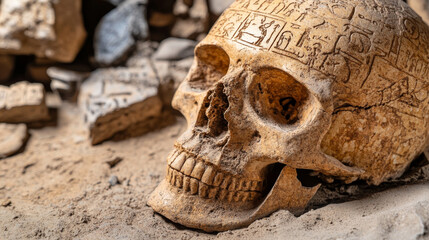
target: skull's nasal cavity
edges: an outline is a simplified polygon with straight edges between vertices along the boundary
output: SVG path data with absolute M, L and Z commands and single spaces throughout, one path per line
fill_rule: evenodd
M 207 128 L 208 134 L 212 136 L 218 136 L 227 131 L 228 129 L 228 123 L 224 116 L 225 113 L 229 106 L 228 98 L 224 91 L 224 84 L 218 83 L 215 89 L 211 90 L 208 94 L 204 105 L 202 110 L 201 108 L 202 114 L 199 115 L 204 118 L 203 121 L 198 121 L 201 123 L 205 123 Z

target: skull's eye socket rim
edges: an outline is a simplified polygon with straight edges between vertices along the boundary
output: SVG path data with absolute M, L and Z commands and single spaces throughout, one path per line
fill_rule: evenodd
M 260 117 L 282 125 L 294 125 L 299 123 L 304 117 L 306 111 L 304 111 L 308 104 L 310 97 L 308 89 L 284 71 L 274 68 L 265 67 L 258 70 L 249 86 L 249 94 L 250 102 L 255 111 Z
M 196 66 L 190 74 L 188 78 L 188 82 L 191 87 L 198 89 L 207 90 L 227 74 L 229 67 L 230 63 L 230 59 L 227 53 L 223 49 L 218 46 L 214 45 L 201 45 L 196 48 L 195 52 Z

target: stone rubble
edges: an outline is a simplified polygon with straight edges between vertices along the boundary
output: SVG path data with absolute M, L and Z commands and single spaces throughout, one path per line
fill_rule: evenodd
M 7 123 L 28 123 L 48 120 L 50 119 L 48 108 L 45 101 L 45 91 L 42 84 L 37 83 L 19 82 L 9 86 L 11 87 L 0 86 L 0 122 Z
M 52 90 L 58 92 L 62 99 L 69 100 L 73 102 L 77 100 L 77 98 L 81 84 L 89 75 L 89 73 L 83 72 L 79 72 L 62 68 L 56 67 L 52 67 L 47 69 L 47 75 L 51 78 L 51 83 L 50 85 Z
M 0 54 L 16 54 L 20 55 L 33 54 L 39 57 L 46 58 L 61 62 L 73 62 L 85 39 L 86 34 L 81 13 L 81 1 L 69 0 L 47 0 L 43 1 L 31 0 L 3 0 L 0 5 Z
M 178 13 L 184 16 L 178 16 L 178 17 L 171 31 L 171 36 L 179 38 L 197 39 L 199 35 L 207 32 L 209 28 L 209 16 L 208 7 L 205 0 L 194 0 L 192 6 L 188 10 L 187 14 L 183 14 L 179 11 Z M 181 4 L 180 0 L 177 4 Z

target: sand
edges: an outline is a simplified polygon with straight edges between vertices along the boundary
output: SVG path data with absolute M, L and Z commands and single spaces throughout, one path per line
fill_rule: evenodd
M 165 175 L 165 160 L 175 140 L 187 128 L 184 118 L 178 117 L 176 123 L 146 135 L 121 141 L 109 141 L 96 146 L 91 146 L 87 131 L 77 108 L 70 104 L 65 103 L 59 111 L 58 125 L 39 129 L 30 129 L 31 137 L 23 153 L 0 161 L 0 239 L 429 239 L 429 183 L 425 183 L 427 170 L 414 172 L 411 176 L 392 184 L 385 184 L 379 187 L 366 187 L 361 183 L 348 186 L 334 185 L 322 188 L 311 204 L 312 209 L 300 216 L 294 216 L 286 211 L 279 211 L 266 218 L 257 221 L 247 228 L 220 233 L 210 234 L 186 228 L 175 224 L 155 213 L 145 204 L 149 195 Z M 109 181 L 114 183 L 114 175 L 120 182 L 113 186 Z M 411 181 L 419 183 L 403 185 Z M 117 163 L 112 167 L 108 164 L 113 162 Z

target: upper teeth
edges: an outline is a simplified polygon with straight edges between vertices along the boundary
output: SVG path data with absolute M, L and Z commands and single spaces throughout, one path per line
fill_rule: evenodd
M 263 185 L 263 181 L 250 180 L 248 179 L 235 177 L 230 174 L 221 172 L 211 165 L 206 164 L 195 156 L 191 156 L 187 153 L 181 150 L 175 149 L 168 158 L 167 176 L 166 177 L 171 184 L 188 192 L 194 195 L 197 194 L 203 198 L 218 199 L 222 200 L 226 199 L 229 201 L 252 201 L 262 195 Z

